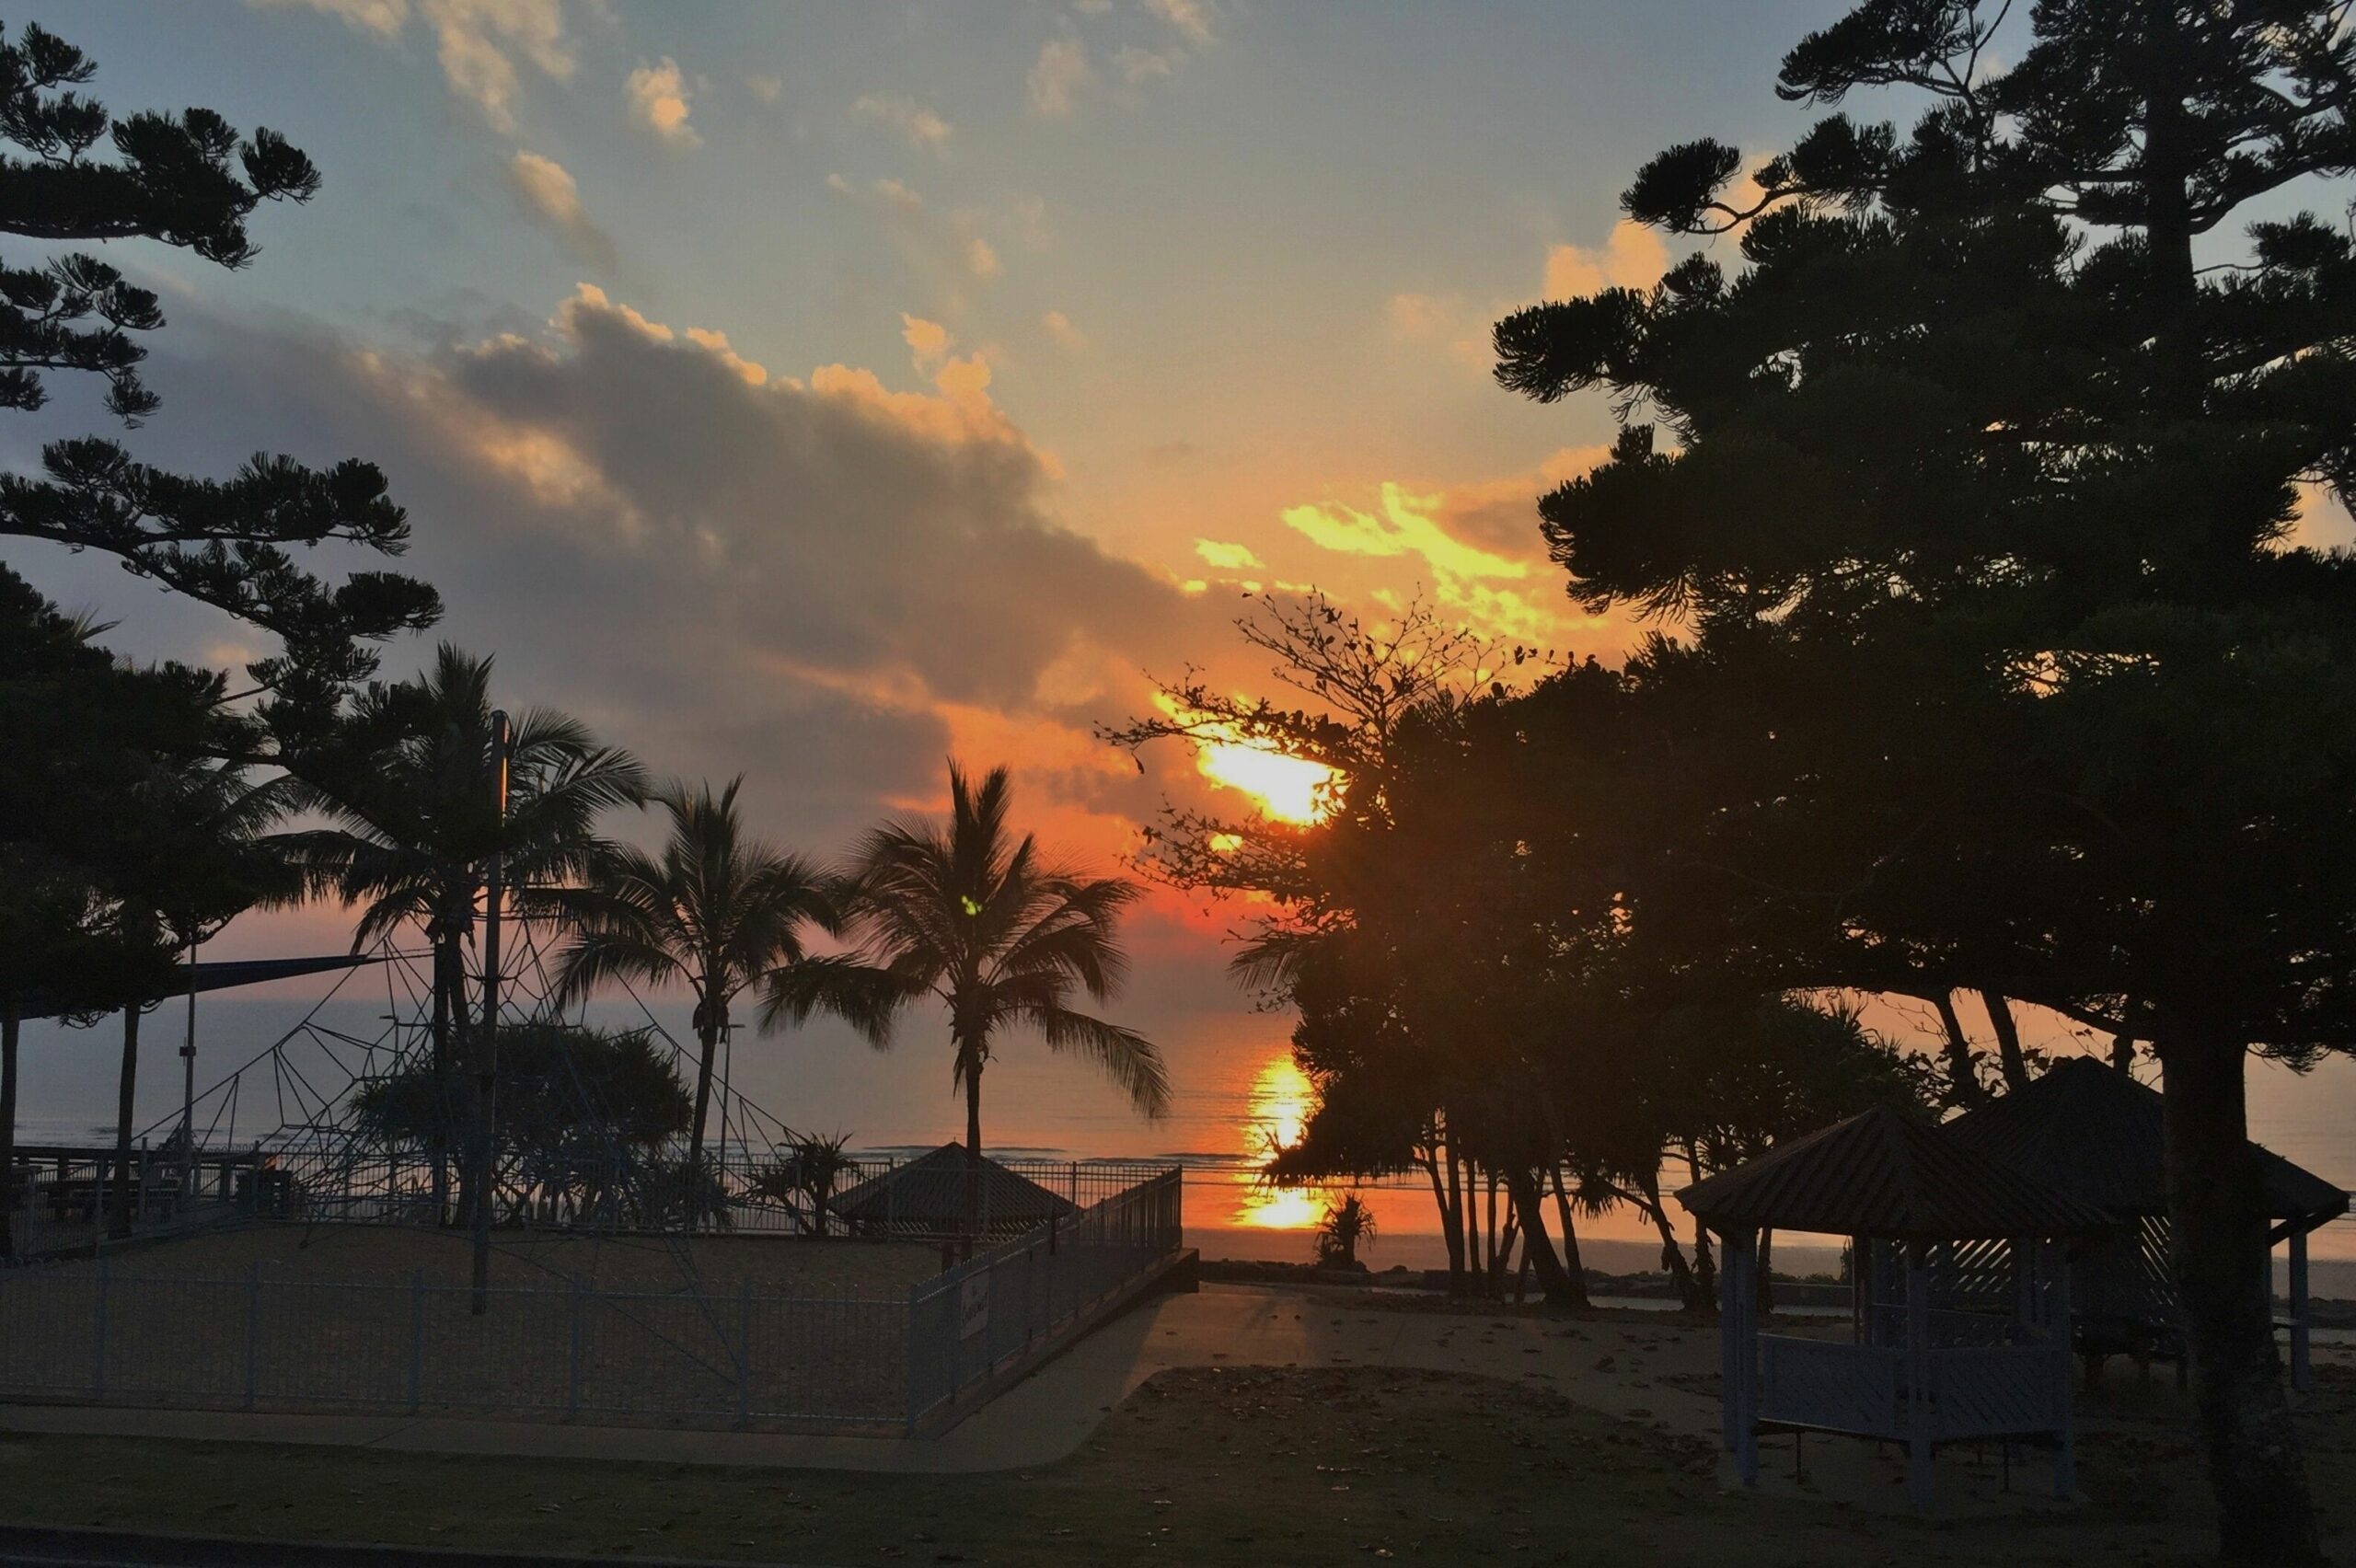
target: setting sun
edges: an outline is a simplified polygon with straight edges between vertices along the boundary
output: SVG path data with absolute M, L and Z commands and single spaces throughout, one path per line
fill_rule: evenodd
M 1331 766 L 1244 740 L 1233 725 L 1193 710 L 1166 693 L 1156 695 L 1157 707 L 1185 726 L 1185 732 L 1195 744 L 1198 772 L 1218 786 L 1238 790 L 1255 798 L 1262 814 L 1271 820 L 1303 825 L 1322 821 L 1331 810 L 1342 775 Z M 1222 836 L 1231 842 L 1213 846 L 1223 850 L 1239 847 L 1232 836 Z
M 1328 793 L 1336 771 L 1322 764 L 1243 744 L 1212 741 L 1198 745 L 1198 771 L 1218 784 L 1256 796 L 1264 814 L 1273 819 L 1304 825 L 1322 820 L 1329 809 Z
M 1279 1055 L 1264 1065 L 1253 1080 L 1249 1098 L 1250 1132 L 1258 1152 L 1271 1153 L 1296 1144 L 1303 1135 L 1313 1102 L 1314 1087 L 1288 1055 Z M 1254 1185 L 1244 1190 L 1232 1218 L 1238 1223 L 1263 1229 L 1298 1230 L 1314 1228 L 1322 1212 L 1322 1193 L 1312 1187 Z

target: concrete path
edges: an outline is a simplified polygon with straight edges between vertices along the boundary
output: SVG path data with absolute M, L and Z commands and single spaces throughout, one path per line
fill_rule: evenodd
M 1041 1467 L 1075 1451 L 1128 1392 L 1161 1368 L 1201 1366 L 1396 1366 L 1530 1380 L 1599 1410 L 1698 1434 L 1716 1430 L 1716 1341 L 1707 1331 L 1637 1321 L 1576 1321 L 1356 1308 L 1304 1292 L 1261 1286 L 1206 1285 L 1199 1294 L 1156 1297 L 1098 1329 L 943 1435 L 918 1440 L 391 1415 L 234 1412 L 55 1405 L 0 1405 L 0 1431 L 362 1446 L 410 1451 L 940 1473 Z

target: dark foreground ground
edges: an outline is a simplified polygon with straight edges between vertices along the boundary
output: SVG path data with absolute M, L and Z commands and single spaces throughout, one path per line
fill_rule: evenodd
M 1783 1564 L 2138 1563 L 2200 1561 L 2205 1494 L 2190 1448 L 2164 1427 L 2090 1432 L 2081 1462 L 2089 1501 L 2076 1509 L 1933 1524 L 1810 1501 L 1721 1493 L 1711 1446 L 1603 1415 L 1521 1386 L 1457 1376 L 1382 1369 L 1218 1367 L 1164 1372 L 1138 1391 L 1078 1455 L 1029 1473 L 926 1476 L 452 1458 L 312 1447 L 48 1436 L 0 1439 L 0 1517 L 8 1522 L 424 1546 L 812 1563 L 1306 1564 L 1369 1562 Z M 2301 1418 L 2332 1550 L 2344 1562 L 2356 1546 L 2356 1371 L 2334 1366 Z

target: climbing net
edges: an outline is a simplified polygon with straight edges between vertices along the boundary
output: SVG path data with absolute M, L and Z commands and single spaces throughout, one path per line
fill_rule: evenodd
M 219 1165 L 217 1198 L 267 1217 L 432 1225 L 452 1224 L 463 1192 L 471 1077 L 458 1072 L 473 1020 L 445 1018 L 439 1053 L 431 952 L 389 936 L 339 978 L 293 1025 L 145 1133 L 167 1150 L 238 1153 L 235 1191 L 230 1165 Z M 610 1050 L 588 1051 L 582 1008 L 558 1005 L 543 928 L 518 920 L 501 960 L 499 1021 L 504 1056 L 499 1095 L 513 1098 L 494 1143 L 493 1214 L 503 1228 L 644 1233 L 811 1228 L 808 1204 L 796 1195 L 791 1171 L 802 1144 L 793 1128 L 733 1088 L 729 1042 L 718 1051 L 698 1198 L 683 1197 L 689 1141 L 683 1117 L 649 1117 L 647 1078 L 624 1078 Z M 635 1035 L 691 1099 L 699 1060 L 665 1028 L 640 992 L 624 986 L 630 1019 L 601 1036 Z M 353 1006 L 375 1000 L 380 984 L 383 1007 L 373 1031 L 350 1028 Z

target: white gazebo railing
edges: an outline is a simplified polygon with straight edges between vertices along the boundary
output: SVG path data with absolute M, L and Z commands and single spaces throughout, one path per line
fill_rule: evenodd
M 1760 1354 L 1760 1420 L 1768 1424 L 1870 1436 L 1904 1436 L 1904 1349 L 1763 1334 L 1758 1340 Z
M 2067 1429 L 2069 1395 L 2066 1343 L 1933 1349 L 1927 1352 L 1929 1424 L 1934 1439 L 2013 1436 L 2050 1433 Z

